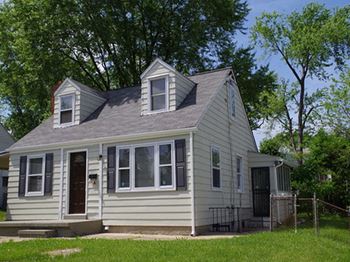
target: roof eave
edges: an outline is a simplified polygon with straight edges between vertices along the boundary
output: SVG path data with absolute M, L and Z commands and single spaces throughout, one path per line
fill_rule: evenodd
M 197 131 L 197 127 L 190 127 L 186 128 L 169 130 L 163 130 L 159 131 L 142 133 L 138 133 L 130 135 L 122 135 L 96 138 L 62 142 L 42 145 L 30 146 L 25 146 L 16 148 L 9 148 L 9 153 L 11 154 L 16 153 L 47 150 L 62 148 L 73 148 L 78 146 L 100 144 L 104 144 L 122 142 L 126 142 L 139 140 L 146 139 L 159 138 L 163 137 L 172 136 L 186 135 Z

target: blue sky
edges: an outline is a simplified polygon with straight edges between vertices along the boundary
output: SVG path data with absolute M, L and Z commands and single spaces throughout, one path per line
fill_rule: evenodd
M 282 13 L 288 14 L 294 11 L 301 11 L 306 4 L 313 2 L 324 4 L 327 8 L 332 9 L 350 4 L 350 0 L 332 0 L 324 1 L 294 0 L 247 0 L 248 3 L 251 10 L 247 18 L 246 24 L 245 24 L 248 30 L 254 25 L 256 17 L 260 16 L 264 12 L 271 12 L 275 11 Z M 258 49 L 255 49 L 258 64 L 270 64 L 270 68 L 276 72 L 280 78 L 294 80 L 288 68 L 280 59 L 277 55 L 268 56 Z M 262 128 L 254 132 L 254 133 L 258 146 L 263 138 L 271 137 L 275 132 L 271 133 L 267 128 Z M 308 86 L 312 89 L 315 89 L 327 86 L 327 83 L 314 79 L 307 82 Z M 238 45 L 245 46 L 249 45 L 249 33 L 245 34 L 238 34 L 237 39 Z

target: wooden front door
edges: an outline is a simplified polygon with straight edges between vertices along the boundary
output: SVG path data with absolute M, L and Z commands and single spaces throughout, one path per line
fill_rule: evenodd
M 252 177 L 253 199 L 253 206 L 254 216 L 259 217 L 269 217 L 270 201 L 270 180 L 269 167 L 262 167 L 258 168 L 253 168 L 251 169 Z
M 85 214 L 86 186 L 86 152 L 78 152 L 76 153 L 70 153 L 70 164 L 69 197 L 69 214 Z

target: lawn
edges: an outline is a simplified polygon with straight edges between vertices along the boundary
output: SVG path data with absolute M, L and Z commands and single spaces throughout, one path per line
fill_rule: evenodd
M 6 217 L 6 212 L 0 210 L 0 221 L 4 221 Z
M 108 240 L 104 239 L 92 240 L 78 238 L 70 239 L 33 240 L 15 243 L 11 242 L 0 244 L 0 261 L 48 261 L 53 259 L 45 252 L 62 249 L 80 248 L 81 252 L 64 257 L 58 255 L 54 260 L 75 261 L 350 261 L 350 231 L 345 229 L 323 228 L 319 237 L 315 236 L 312 229 L 302 229 L 296 234 L 290 231 L 286 231 L 259 233 L 230 239 L 208 240 L 183 240 L 163 241 L 131 240 Z

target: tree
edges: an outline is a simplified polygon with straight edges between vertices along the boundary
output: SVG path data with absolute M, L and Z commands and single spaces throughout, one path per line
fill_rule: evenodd
M 275 156 L 279 156 L 286 159 L 286 155 L 289 151 L 288 134 L 282 133 L 278 134 L 272 138 L 268 139 L 264 139 L 260 144 L 259 148 L 261 153 Z
M 340 80 L 334 80 L 335 84 L 331 86 L 326 95 L 324 102 L 325 112 L 322 116 L 322 120 L 324 121 L 325 125 L 332 128 L 335 132 L 344 136 L 350 139 L 350 71 L 348 71 L 347 74 L 343 73 L 340 78 Z
M 325 200 L 345 208 L 350 204 L 350 140 L 345 137 L 335 133 L 328 133 L 322 129 L 309 141 L 308 146 L 309 151 L 305 156 L 305 161 L 304 165 L 294 170 L 292 178 L 294 188 L 299 189 L 302 196 L 312 196 L 313 192 L 316 192 L 319 197 Z
M 289 15 L 282 15 L 275 12 L 271 13 L 265 13 L 258 18 L 252 30 L 252 38 L 255 44 L 263 48 L 268 52 L 272 54 L 278 54 L 290 70 L 296 81 L 291 84 L 284 82 L 275 96 L 270 101 L 277 99 L 277 102 L 273 103 L 276 107 L 271 109 L 275 112 L 275 117 L 289 134 L 291 145 L 300 156 L 299 161 L 301 165 L 304 148 L 304 133 L 310 123 L 310 119 L 313 112 L 320 106 L 319 99 L 322 93 L 320 91 L 312 92 L 306 84 L 306 80 L 313 77 L 320 79 L 325 79 L 329 78 L 326 68 L 333 66 L 341 69 L 345 62 L 349 58 L 350 52 L 349 44 L 350 42 L 350 7 L 348 6 L 332 11 L 326 9 L 324 5 L 312 3 L 305 6 L 301 13 L 293 12 Z M 297 141 L 293 140 L 295 132 L 297 135 Z
M 268 101 L 265 96 L 271 96 L 277 87 L 277 78 L 275 73 L 269 70 L 269 66 L 267 65 L 257 67 L 252 47 L 237 49 L 232 45 L 221 52 L 220 53 L 219 61 L 221 61 L 220 67 L 232 67 L 236 78 L 237 84 L 240 89 L 243 102 L 247 113 L 251 128 L 254 130 L 262 126 L 263 123 L 270 114 L 264 114 L 265 109 L 268 105 Z
M 48 1 L 30 0 L 9 0 L 0 6 L 0 101 L 6 105 L 9 114 L 5 123 L 13 132 L 16 138 L 20 138 L 37 125 L 49 114 L 49 103 L 50 89 L 58 81 L 68 76 L 72 77 L 98 90 L 107 90 L 139 84 L 139 76 L 155 58 L 159 57 L 176 67 L 179 71 L 186 74 L 232 64 L 246 66 L 248 71 L 237 81 L 254 90 L 256 82 L 262 83 L 252 93 L 257 94 L 262 89 L 271 89 L 273 79 L 267 67 L 255 68 L 254 54 L 248 49 L 244 50 L 235 47 L 235 33 L 239 30 L 244 31 L 244 20 L 249 11 L 246 2 L 237 0 L 195 1 L 178 0 L 172 1 L 159 0 L 136 1 L 110 1 L 52 0 Z M 247 98 L 246 103 L 253 109 L 257 102 L 255 97 L 252 101 Z M 252 117 L 259 118 L 259 114 L 252 114 Z

